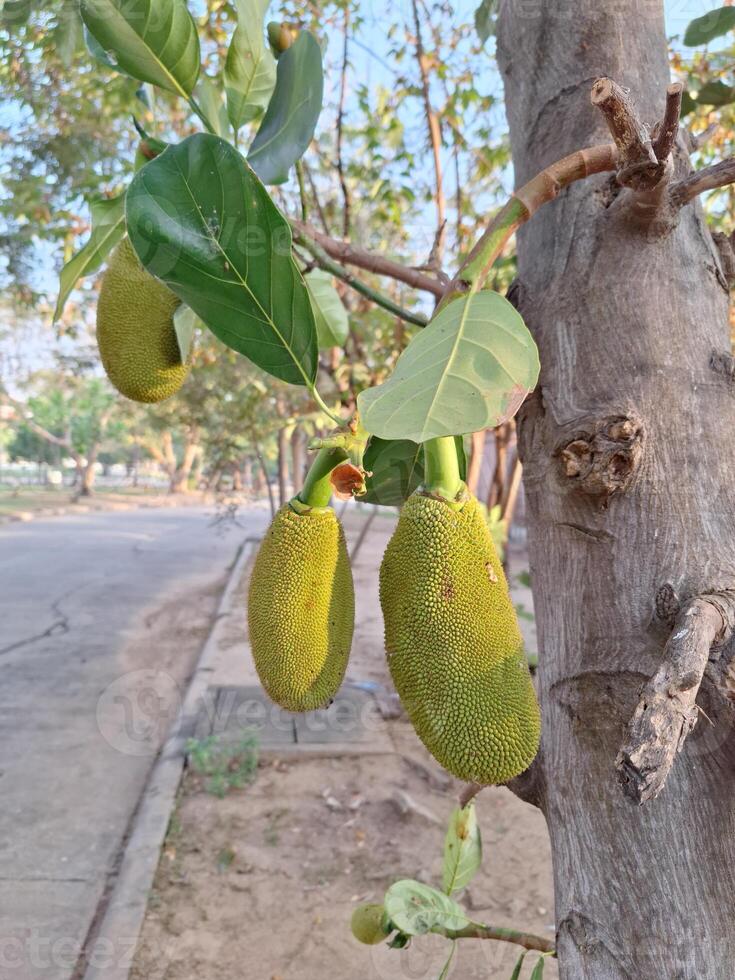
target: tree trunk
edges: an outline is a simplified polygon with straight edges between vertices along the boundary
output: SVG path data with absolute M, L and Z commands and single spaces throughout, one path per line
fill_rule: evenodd
M 92 496 L 96 473 L 96 453 L 94 458 L 90 458 L 82 469 L 79 494 L 81 496 Z
M 187 492 L 188 486 L 188 479 L 195 461 L 200 452 L 200 448 L 197 443 L 199 431 L 191 429 L 186 431 L 184 449 L 181 461 L 174 470 L 171 476 L 169 490 L 170 494 Z
M 542 369 L 539 384 L 519 415 L 532 581 L 541 643 L 539 677 L 543 714 L 542 750 L 531 784 L 549 825 L 553 854 L 560 975 L 565 980 L 687 980 L 731 976 L 735 959 L 735 919 L 731 910 L 735 863 L 735 761 L 730 706 L 707 679 L 698 698 L 712 724 L 702 721 L 679 754 L 661 796 L 637 809 L 624 797 L 613 767 L 642 686 L 658 667 L 678 602 L 696 594 L 733 588 L 735 572 L 735 408 L 732 381 L 710 367 L 713 352 L 729 355 L 728 301 L 713 243 L 698 204 L 684 208 L 673 231 L 655 236 L 636 229 L 605 175 L 574 183 L 520 231 L 516 301 L 539 345 Z M 603 120 L 589 102 L 594 77 L 605 73 L 630 90 L 646 123 L 661 118 L 669 73 L 661 2 L 577 0 L 574 4 L 502 0 L 497 47 L 504 80 L 517 184 L 522 184 L 553 160 L 591 143 L 610 142 Z

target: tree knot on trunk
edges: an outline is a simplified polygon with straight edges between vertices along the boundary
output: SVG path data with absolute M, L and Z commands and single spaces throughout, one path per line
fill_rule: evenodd
M 560 460 L 562 478 L 576 491 L 594 498 L 604 507 L 612 494 L 628 489 L 641 462 L 643 451 L 645 430 L 641 419 L 633 415 L 616 415 L 595 422 L 591 432 L 581 434 L 558 448 L 556 454 Z
M 710 357 L 709 367 L 716 373 L 724 377 L 731 383 L 735 382 L 735 358 L 729 353 L 721 352 L 713 350 Z
M 663 789 L 676 757 L 696 724 L 700 713 L 696 700 L 712 651 L 721 651 L 731 640 L 735 626 L 735 590 L 699 595 L 686 601 L 677 615 L 658 670 L 644 687 L 616 761 L 619 781 L 626 796 L 636 803 L 642 804 L 655 798 Z

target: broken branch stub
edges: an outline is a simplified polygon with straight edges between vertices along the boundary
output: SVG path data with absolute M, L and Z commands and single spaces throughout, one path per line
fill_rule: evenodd
M 712 647 L 724 645 L 731 639 L 735 622 L 735 593 L 717 593 L 694 597 L 682 606 L 664 650 L 662 662 L 650 681 L 643 688 L 638 705 L 629 724 L 626 738 L 615 762 L 618 777 L 625 795 L 635 803 L 642 804 L 655 798 L 663 789 L 676 757 L 697 722 L 699 711 L 696 700 Z

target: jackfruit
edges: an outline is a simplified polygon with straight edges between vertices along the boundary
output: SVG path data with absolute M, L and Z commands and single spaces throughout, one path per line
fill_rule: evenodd
M 103 275 L 97 309 L 97 341 L 103 365 L 108 377 L 117 390 L 127 398 L 144 403 L 160 402 L 177 392 L 188 375 L 190 365 L 182 362 L 172 316 L 180 301 L 164 284 L 149 274 L 140 263 L 129 241 L 126 237 L 116 248 Z
M 386 917 L 383 905 L 375 903 L 367 903 L 357 907 L 354 911 L 351 918 L 351 930 L 354 937 L 361 943 L 371 945 L 379 943 L 387 937 L 392 931 Z
M 502 784 L 529 767 L 539 747 L 540 712 L 523 650 L 523 643 L 505 576 L 478 502 L 471 496 L 458 509 L 437 498 L 417 491 L 406 501 L 380 569 L 380 597 L 385 623 L 385 641 L 389 668 L 399 696 L 419 737 L 443 767 L 463 780 L 485 784 Z
M 262 543 L 253 568 L 248 599 L 248 618 L 251 648 L 258 675 L 269 697 L 284 709 L 297 712 L 326 707 L 334 697 L 344 677 L 354 629 L 354 589 L 343 529 L 332 508 L 312 508 L 298 514 L 289 503 L 278 511 Z

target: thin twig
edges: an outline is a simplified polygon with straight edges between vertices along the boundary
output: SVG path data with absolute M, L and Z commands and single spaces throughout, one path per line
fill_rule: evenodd
M 318 266 L 338 278 L 359 293 L 393 314 L 408 322 L 424 327 L 428 321 L 426 316 L 405 309 L 384 294 L 358 279 L 337 262 L 332 260 L 329 256 L 318 244 L 304 236 L 297 235 L 295 239 L 296 243 L 309 252 Z
M 433 928 L 431 932 L 454 940 L 468 938 L 485 939 L 501 941 L 515 944 L 527 949 L 547 953 L 555 953 L 555 944 L 551 940 L 526 932 L 499 927 L 487 926 L 475 923 L 471 923 L 459 930 L 444 929 L 440 927 Z
M 672 186 L 671 193 L 671 199 L 675 206 L 684 206 L 701 193 L 720 188 L 735 182 L 735 158 L 730 158 L 693 173 L 686 178 Z
M 441 154 L 441 130 L 438 116 L 432 107 L 427 62 L 423 46 L 417 0 L 412 0 L 412 6 L 415 29 L 415 51 L 421 79 L 424 108 L 434 163 L 435 181 L 436 230 L 435 241 L 432 250 L 432 259 L 437 269 L 441 269 L 442 263 L 446 223 Z
M 301 163 L 303 171 L 307 178 L 311 191 L 314 204 L 325 234 L 330 235 L 330 230 L 326 215 L 323 209 L 320 198 L 311 169 L 306 161 L 302 159 Z
M 350 17 L 350 7 L 348 2 L 345 7 L 343 30 L 344 40 L 340 84 L 340 90 L 337 119 L 336 156 L 336 166 L 343 198 L 343 226 L 342 233 L 344 238 L 348 239 L 350 235 L 351 219 L 351 199 L 345 176 L 342 150 L 343 138 L 344 111 L 347 87 L 346 87 L 348 64 Z
M 290 223 L 296 234 L 317 244 L 332 258 L 343 264 L 354 265 L 379 275 L 384 275 L 420 290 L 441 297 L 444 291 L 442 283 L 437 279 L 411 267 L 357 247 L 348 242 L 332 238 L 310 225 L 296 219 L 291 219 Z

